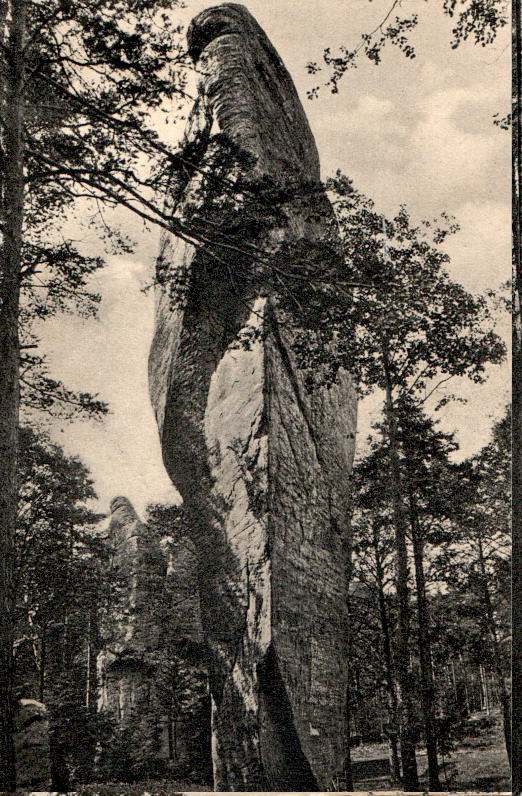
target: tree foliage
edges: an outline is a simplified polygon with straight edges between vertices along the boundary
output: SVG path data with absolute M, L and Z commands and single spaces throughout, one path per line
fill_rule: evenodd
M 62 312 L 78 312 L 86 317 L 94 315 L 101 297 L 90 287 L 92 275 L 103 266 L 103 259 L 86 254 L 81 245 L 62 234 L 69 218 L 81 212 L 114 252 L 128 251 L 131 243 L 105 215 L 108 208 L 121 205 L 160 217 L 162 200 L 168 175 L 169 149 L 163 146 L 147 122 L 153 111 L 177 112 L 184 95 L 184 55 L 178 28 L 172 23 L 170 12 L 177 7 L 177 0 L 164 1 L 71 3 L 59 0 L 44 4 L 33 0 L 26 0 L 20 9 L 7 2 L 4 21 L 8 29 L 23 11 L 25 18 L 23 41 L 17 53 L 8 34 L 0 54 L 1 93 L 8 90 L 11 63 L 17 58 L 23 72 L 21 148 L 25 181 L 23 243 L 20 280 L 22 290 L 20 320 L 23 377 L 22 398 L 29 406 L 47 411 L 54 409 L 69 416 L 79 412 L 93 417 L 106 412 L 106 405 L 86 393 L 76 394 L 48 374 L 44 354 L 24 350 L 38 347 L 38 328 L 33 324 Z M 3 169 L 10 169 L 9 156 L 4 146 Z
M 453 377 L 466 376 L 476 383 L 484 382 L 486 364 L 501 362 L 505 355 L 505 346 L 495 330 L 495 312 L 490 300 L 492 293 L 481 296 L 472 295 L 450 277 L 446 268 L 450 259 L 440 246 L 446 237 L 459 229 L 454 220 L 443 214 L 440 219 L 414 224 L 405 206 L 391 221 L 376 212 L 372 201 L 354 191 L 346 178 L 340 174 L 328 182 L 341 232 L 342 258 L 330 275 L 330 282 L 319 292 L 313 279 L 300 287 L 304 326 L 315 333 L 315 342 L 303 339 L 303 364 L 306 355 L 313 364 L 322 357 L 330 360 L 334 370 L 343 365 L 353 373 L 363 392 L 377 388 L 384 389 L 383 350 L 388 351 L 390 376 L 394 388 L 415 400 L 423 401 L 445 381 Z
M 418 25 L 421 14 L 417 10 L 406 15 L 401 8 L 401 0 L 391 0 L 385 12 L 374 28 L 361 34 L 359 43 L 352 47 L 345 45 L 340 46 L 337 54 L 333 54 L 330 46 L 324 50 L 321 65 L 316 61 L 309 62 L 307 66 L 308 72 L 314 76 L 326 68 L 328 73 L 328 78 L 324 85 L 334 93 L 338 93 L 340 80 L 348 71 L 357 67 L 361 57 L 365 57 L 376 65 L 381 63 L 383 51 L 387 45 L 395 46 L 409 59 L 416 58 L 416 49 L 409 36 Z M 455 49 L 469 39 L 483 47 L 492 44 L 501 30 L 509 23 L 509 3 L 505 0 L 436 0 L 444 15 L 448 16 L 454 24 L 452 31 L 451 48 Z M 315 86 L 308 93 L 309 98 L 317 98 L 321 86 Z
M 88 507 L 95 494 L 89 472 L 78 458 L 67 456 L 41 432 L 25 427 L 21 429 L 19 514 L 16 538 L 15 583 L 17 596 L 15 645 L 16 685 L 18 696 L 45 701 L 50 711 L 53 761 L 59 781 L 67 768 L 76 776 L 88 776 L 92 770 L 96 736 L 95 660 L 98 641 L 97 616 L 107 590 L 107 579 L 103 577 L 106 555 L 97 530 L 100 517 Z

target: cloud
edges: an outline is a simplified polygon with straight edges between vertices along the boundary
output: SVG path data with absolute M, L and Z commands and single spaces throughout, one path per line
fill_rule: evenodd
M 131 259 L 111 257 L 107 268 L 98 279 L 103 296 L 99 319 L 86 321 L 74 316 L 64 316 L 45 323 L 42 336 L 44 348 L 48 353 L 52 372 L 72 388 L 97 393 L 110 404 L 111 414 L 100 423 L 82 422 L 56 427 L 54 436 L 67 452 L 78 454 L 90 469 L 95 479 L 101 510 L 106 510 L 111 497 L 120 494 L 128 496 L 140 513 L 148 502 L 179 499 L 163 467 L 158 433 L 148 394 L 147 359 L 153 324 L 153 297 L 151 292 L 144 294 L 140 289 L 148 266 Z
M 493 115 L 504 110 L 505 88 L 492 79 L 486 65 L 481 80 L 473 70 L 464 74 L 434 61 L 424 60 L 416 74 L 409 65 L 399 65 L 394 82 L 384 71 L 374 70 L 383 79 L 371 79 L 367 73 L 359 84 L 368 89 L 357 96 L 357 77 L 341 89 L 342 95 L 321 97 L 322 114 L 315 115 L 320 103 L 306 105 L 318 142 L 325 176 L 340 167 L 353 178 L 357 187 L 372 197 L 383 212 L 393 213 L 403 201 L 421 216 L 438 215 L 443 209 L 454 215 L 457 207 L 473 197 L 477 202 L 509 201 L 510 148 L 508 135 L 493 125 Z
M 445 248 L 451 257 L 452 265 L 451 270 L 453 276 L 472 292 L 482 292 L 489 288 L 496 289 L 500 284 L 510 278 L 511 241 L 510 222 L 510 206 L 504 203 L 491 201 L 485 203 L 469 201 L 458 206 L 455 212 L 456 218 L 460 226 L 460 232 L 448 239 Z
M 490 201 L 499 195 L 499 175 L 509 174 L 509 149 L 506 145 L 506 137 L 492 124 L 493 91 L 475 89 L 475 94 L 463 88 L 436 90 L 419 103 L 419 120 L 410 135 L 410 163 L 409 172 L 417 179 L 417 190 L 432 194 L 439 203 L 446 197 L 451 197 L 452 202 L 465 200 L 470 196 Z

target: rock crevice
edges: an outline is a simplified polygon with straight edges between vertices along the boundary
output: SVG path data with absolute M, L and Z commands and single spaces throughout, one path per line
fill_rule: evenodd
M 256 261 L 248 262 L 249 243 L 268 260 L 281 243 L 319 242 L 332 227 L 333 213 L 321 188 L 317 149 L 291 78 L 263 31 L 242 5 L 226 4 L 204 11 L 193 20 L 187 37 L 200 74 L 196 117 L 214 122 L 206 151 L 215 157 L 224 139 L 249 156 L 240 176 L 280 188 L 284 200 L 270 225 L 260 223 L 252 238 L 219 251 L 225 265 L 217 268 L 214 253 L 164 234 L 160 252 L 161 275 L 184 280 L 183 300 L 174 301 L 168 278 L 158 279 L 155 330 L 149 361 L 151 396 L 158 424 L 166 470 L 183 497 L 197 558 L 202 630 L 208 652 L 213 721 L 213 763 L 216 790 L 259 791 L 327 789 L 343 767 L 346 750 L 346 573 L 349 538 L 348 511 L 356 411 L 355 393 L 349 375 L 341 371 L 332 386 L 310 390 L 293 353 L 294 335 L 276 295 L 255 285 Z M 206 200 L 200 174 L 193 173 L 175 210 L 178 217 L 201 224 Z M 193 116 L 183 144 L 199 133 Z M 239 175 L 235 162 L 228 176 L 232 182 Z M 241 208 L 228 220 L 241 220 Z M 244 216 L 252 211 L 246 202 Z

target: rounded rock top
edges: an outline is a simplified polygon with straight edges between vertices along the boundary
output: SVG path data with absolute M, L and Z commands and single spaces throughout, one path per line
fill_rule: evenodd
M 188 51 L 191 58 L 196 62 L 204 48 L 212 41 L 219 36 L 233 34 L 243 34 L 254 24 L 256 28 L 259 27 L 257 23 L 246 7 L 240 4 L 230 3 L 225 3 L 207 8 L 195 16 L 188 27 L 187 33 Z
M 112 498 L 110 502 L 110 510 L 112 514 L 120 508 L 133 509 L 132 505 L 130 501 L 127 497 L 123 496 L 117 496 Z

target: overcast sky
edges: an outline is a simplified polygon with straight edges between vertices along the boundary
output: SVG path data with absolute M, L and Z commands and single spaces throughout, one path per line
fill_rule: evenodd
M 308 60 L 319 60 L 324 46 L 356 45 L 361 33 L 373 29 L 392 0 L 251 0 L 245 3 L 265 30 L 294 78 L 318 145 L 324 178 L 339 168 L 352 178 L 357 188 L 374 199 L 379 210 L 392 215 L 403 202 L 417 219 L 446 212 L 456 216 L 462 230 L 446 244 L 453 261 L 449 271 L 472 292 L 496 287 L 510 276 L 510 136 L 492 124 L 492 115 L 509 111 L 510 83 L 509 35 L 507 31 L 485 50 L 470 43 L 451 51 L 451 23 L 441 12 L 442 1 L 403 0 L 401 12 L 418 11 L 422 19 L 412 38 L 417 47 L 417 58 L 411 61 L 387 46 L 379 67 L 365 61 L 343 78 L 336 96 L 324 90 L 314 102 L 306 99 L 306 90 L 322 78 L 308 76 L 305 67 Z M 140 290 L 150 278 L 160 233 L 144 231 L 136 220 L 120 217 L 139 243 L 133 256 L 108 258 L 108 267 L 94 281 L 103 298 L 98 321 L 84 321 L 70 316 L 46 322 L 43 338 L 53 371 L 69 386 L 97 393 L 111 404 L 111 415 L 102 423 L 53 424 L 51 434 L 70 453 L 78 454 L 93 472 L 101 512 L 107 510 L 111 497 L 126 494 L 140 513 L 148 502 L 177 499 L 162 465 L 159 442 L 147 390 L 147 355 L 152 332 L 152 296 Z M 444 428 L 457 432 L 463 455 L 469 455 L 486 443 L 491 425 L 508 400 L 508 366 L 492 369 L 489 383 L 483 387 L 464 385 L 469 404 L 449 407 L 443 417 Z M 375 411 L 375 400 L 362 405 L 359 435 L 364 439 Z M 178 15 L 183 23 L 212 3 L 187 0 L 187 8 Z M 100 251 L 97 242 L 87 229 L 80 235 L 89 251 Z M 179 125 L 162 128 L 172 143 L 181 134 Z M 507 321 L 501 329 L 507 335 Z

